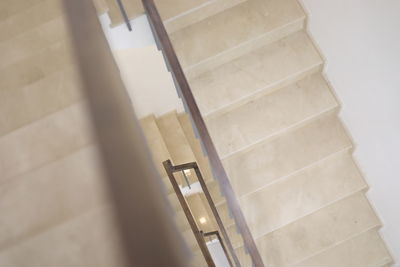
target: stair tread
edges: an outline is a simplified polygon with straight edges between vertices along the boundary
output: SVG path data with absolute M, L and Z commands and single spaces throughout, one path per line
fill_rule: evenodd
M 75 63 L 75 58 L 73 54 L 72 48 L 68 42 L 64 41 L 60 41 L 52 45 L 36 54 L 32 52 L 32 55 L 5 67 L 0 73 L 0 88 L 8 90 L 13 90 L 20 87 L 23 87 L 38 81 L 53 73 L 61 70 L 70 65 Z
M 241 57 L 204 73 L 197 77 L 190 80 L 190 84 L 198 104 L 203 116 L 207 116 L 214 113 L 222 112 L 227 109 L 234 108 L 255 98 L 259 95 L 264 95 L 280 87 L 286 86 L 304 77 L 319 68 L 323 61 L 305 32 L 298 32 L 274 43 L 265 46 Z M 213 94 L 213 98 L 208 96 Z
M 335 99 L 322 76 L 319 74 L 315 74 L 287 87 L 257 99 L 228 112 L 217 116 L 213 116 L 207 120 L 207 125 L 218 152 L 222 158 L 256 142 L 281 131 L 295 124 L 317 116 L 327 111 L 339 107 Z
M 121 242 L 116 225 L 114 224 L 112 212 L 110 208 L 102 208 L 93 210 L 72 220 L 67 221 L 60 225 L 46 230 L 45 232 L 33 236 L 29 239 L 6 250 L 2 251 L 0 259 L 0 266 L 38 267 L 49 266 L 72 266 L 81 267 L 90 266 L 107 267 L 112 266 L 116 267 L 128 265 L 123 254 L 123 250 L 120 246 Z M 58 244 L 55 250 L 55 244 Z
M 174 111 L 162 116 L 157 119 L 157 124 L 163 138 L 172 160 L 175 165 L 180 164 L 191 162 L 195 162 L 196 160 L 192 150 L 189 143 L 186 138 L 186 137 L 177 117 L 177 113 Z
M 0 220 L 0 250 L 12 245 L 16 242 L 29 238 L 32 234 L 36 234 L 44 229 L 54 226 L 72 218 L 76 217 L 93 208 L 101 206 L 109 201 L 107 193 L 106 185 L 104 184 L 103 173 L 97 147 L 93 146 L 88 146 L 63 158 L 50 163 L 38 169 L 29 172 L 9 181 L 0 184 L 0 192 L 1 197 L 0 206 L 2 213 Z M 37 208 L 32 208 L 33 202 Z
M 152 114 L 140 120 L 141 125 L 144 132 L 147 143 L 152 154 L 153 160 L 159 172 L 162 177 L 167 177 L 167 174 L 164 168 L 162 163 L 167 160 L 171 158 L 167 147 L 165 143 L 162 135 L 159 129 L 157 124 L 156 119 Z M 168 182 L 169 184 L 169 179 Z
M 337 202 L 282 228 L 255 240 L 264 261 L 269 263 L 274 266 L 287 266 L 301 261 L 309 257 L 332 247 L 341 242 L 358 235 L 370 229 L 376 228 L 380 226 L 380 222 L 363 193 L 357 193 L 347 198 Z
M 302 126 L 281 134 L 277 137 L 258 144 L 232 156 L 223 160 L 223 164 L 230 180 L 232 186 L 237 195 L 240 196 L 254 191 L 277 180 L 305 167 L 334 153 L 342 150 L 351 147 L 351 142 L 336 115 L 337 114 L 327 114 L 316 119 Z
M 361 191 L 367 188 L 366 184 L 347 149 L 331 156 L 278 182 L 260 189 L 241 198 L 240 203 L 242 210 L 253 236 L 257 237 L 280 228 L 339 200 Z
M 201 171 L 203 178 L 205 181 L 212 180 L 213 178 L 208 159 L 204 154 L 199 139 L 196 138 L 192 124 L 189 115 L 186 113 L 180 113 L 182 114 L 178 114 L 178 119 L 182 128 L 182 129 L 195 157 L 197 163 Z
M 390 264 L 393 260 L 378 232 L 374 229 L 372 229 L 340 244 L 328 250 L 314 256 L 292 266 L 301 267 L 317 267 L 321 266 L 328 267 L 335 267 L 339 266 L 344 267 L 350 267 L 369 266 L 373 267 L 390 266 Z
M 31 5 L 19 12 L 17 12 L 10 16 L 0 21 L 0 42 L 10 39 L 19 35 L 25 32 L 31 31 L 37 27 L 50 21 L 58 18 L 63 16 L 64 9 L 62 5 L 62 1 L 48 0 L 38 0 L 35 4 Z M 12 1 L 15 2 L 25 2 L 29 3 L 30 1 Z M 7 6 L 6 10 L 10 8 Z
M 175 32 L 170 36 L 182 66 L 187 71 L 196 65 L 223 52 L 233 48 L 255 40 L 260 41 L 264 35 L 275 30 L 280 27 L 304 19 L 304 13 L 298 2 L 291 0 L 271 0 L 267 1 L 261 0 L 249 0 L 245 2 L 209 18 L 208 19 L 189 26 L 179 31 Z M 253 42 L 252 47 L 256 46 L 256 42 Z M 235 53 L 236 57 L 240 56 L 239 53 Z
M 29 171 L 50 162 L 67 155 L 87 145 L 91 144 L 95 141 L 92 131 L 91 125 L 85 103 L 80 102 L 27 125 L 12 132 L 4 136 L 0 137 L 0 167 L 2 171 L 0 182 Z
M 59 71 L 50 74 L 36 82 L 10 90 L 10 88 L 2 88 L 0 91 L 0 136 L 6 135 L 12 131 L 31 123 L 35 121 L 69 106 L 83 98 L 81 87 L 82 87 L 78 72 L 72 64 Z M 8 115 L 13 113 L 13 116 Z
M 155 3 L 166 28 L 168 32 L 174 32 L 192 24 L 197 22 L 247 0 L 155 0 Z M 123 1 L 125 9 L 129 18 L 132 19 L 144 14 L 144 9 L 140 0 L 127 1 Z M 109 7 L 109 15 L 112 22 L 112 26 L 116 26 L 125 23 L 119 8 L 115 0 L 107 0 Z

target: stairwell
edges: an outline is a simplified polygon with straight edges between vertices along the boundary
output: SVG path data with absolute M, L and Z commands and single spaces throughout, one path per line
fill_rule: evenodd
M 208 16 L 170 33 L 170 37 L 179 58 L 216 147 L 221 158 L 260 253 L 266 266 L 390 266 L 392 259 L 379 233 L 382 224 L 365 195 L 368 187 L 351 155 L 354 148 L 352 140 L 337 115 L 340 106 L 323 74 L 324 61 L 307 33 L 306 16 L 300 4 L 294 0 L 248 0 Z M 162 18 L 173 6 L 166 7 L 158 5 Z M 234 241 L 235 248 L 239 249 L 242 244 Z M 204 8 L 199 2 L 198 9 Z M 222 197 L 220 204 L 225 203 Z
M 337 115 L 340 106 L 322 72 L 324 62 L 307 33 L 305 13 L 296 0 L 158 0 L 157 4 L 206 122 L 264 262 L 266 266 L 355 266 L 391 266 L 392 259 L 379 233 L 382 225 L 364 194 L 369 189 L 352 157 L 353 143 Z M 68 36 L 60 2 L 52 0 L 33 0 L 25 1 L 1 0 L 0 5 L 0 164 L 1 169 L 0 186 L 0 266 L 36 267 L 51 266 L 124 266 L 102 179 L 101 169 L 74 61 L 71 55 Z M 243 266 L 252 266 L 217 185 L 212 179 L 207 160 L 202 154 L 200 144 L 193 134 L 187 115 L 173 113 L 160 118 L 149 117 L 141 121 L 156 162 L 170 157 L 176 164 L 194 160 L 200 164 Z M 108 11 L 114 26 L 123 22 L 114 0 L 95 1 L 100 15 Z M 172 194 L 169 201 L 177 212 L 176 220 L 190 247 L 194 240 Z M 143 10 L 139 1 L 125 1 L 130 18 L 142 14 Z M 203 266 L 203 259 L 196 253 L 192 266 Z M 165 175 L 159 165 L 159 173 Z M 54 249 L 55 241 L 60 248 Z

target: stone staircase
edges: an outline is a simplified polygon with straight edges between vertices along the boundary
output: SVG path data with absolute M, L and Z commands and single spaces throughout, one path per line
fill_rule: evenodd
M 170 37 L 183 67 L 220 157 L 222 161 L 263 260 L 266 266 L 389 266 L 393 261 L 378 232 L 381 224 L 365 195 L 368 188 L 356 164 L 352 158 L 353 143 L 337 115 L 340 106 L 322 72 L 324 61 L 307 34 L 305 26 L 306 16 L 300 4 L 294 0 L 247 0 L 221 12 L 171 33 Z M 242 244 L 234 239 L 234 246 L 239 250 Z M 222 198 L 218 205 L 225 203 Z
M 168 195 L 171 205 L 175 211 L 175 216 L 178 227 L 195 256 L 201 254 L 198 246 L 191 229 L 184 214 L 162 164 L 166 160 L 171 159 L 175 165 L 193 162 L 197 162 L 220 215 L 225 227 L 229 229 L 228 234 L 231 239 L 235 244 L 238 249 L 237 253 L 239 258 L 242 262 L 249 261 L 249 256 L 245 253 L 239 253 L 243 245 L 243 241 L 237 231 L 233 220 L 230 215 L 224 199 L 220 192 L 217 182 L 213 179 L 208 161 L 204 155 L 199 141 L 195 136 L 189 116 L 186 113 L 178 114 L 174 111 L 156 118 L 152 115 L 140 120 L 149 146 L 152 153 L 154 162 L 163 178 L 163 183 Z M 207 213 L 201 210 L 196 202 L 196 198 L 190 197 L 185 197 L 194 215 L 199 215 L 196 217 L 212 217 L 211 212 Z M 195 261 L 192 262 L 193 266 L 206 266 L 203 257 L 195 257 Z M 209 226 L 205 225 L 201 225 L 201 229 L 217 230 L 216 225 L 214 224 Z M 193 183 L 198 180 L 194 177 L 190 182 Z M 182 187 L 186 185 L 181 182 Z M 201 198 L 205 195 L 201 193 Z M 206 221 L 214 221 L 210 219 Z
M 392 260 L 378 232 L 381 224 L 364 194 L 368 188 L 351 156 L 353 144 L 337 115 L 339 104 L 321 72 L 324 62 L 308 36 L 305 27 L 306 16 L 296 0 L 160 0 L 156 1 L 206 122 L 266 266 L 352 266 L 391 266 Z M 0 5 L 0 176 L 0 266 L 36 267 L 51 266 L 104 267 L 124 265 L 104 183 L 97 151 L 71 52 L 60 1 L 52 0 L 1 0 Z M 170 114 L 166 117 L 149 119 L 143 129 L 156 129 L 145 131 L 150 145 L 156 147 L 155 162 L 162 162 L 167 154 L 175 163 L 197 161 L 200 165 L 243 266 L 252 266 L 216 183 L 212 178 L 206 159 L 201 153 L 200 143 L 194 136 L 186 114 Z M 108 11 L 114 26 L 123 22 L 113 0 L 95 0 L 100 15 Z M 194 243 L 181 212 L 176 212 L 176 220 L 190 247 Z M 130 1 L 125 4 L 132 19 L 144 11 L 138 2 Z M 203 266 L 202 257 L 196 253 L 192 266 Z M 176 199 L 170 193 L 169 198 L 173 209 L 178 210 Z M 187 147 L 181 150 L 177 147 L 177 137 Z

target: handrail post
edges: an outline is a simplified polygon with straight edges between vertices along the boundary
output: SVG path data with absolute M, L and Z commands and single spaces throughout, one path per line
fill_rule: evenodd
M 215 267 L 213 260 L 206 244 L 202 233 L 199 229 L 192 214 L 188 205 L 182 193 L 178 184 L 175 179 L 174 174 L 173 167 L 171 162 L 172 161 L 168 160 L 164 162 L 163 161 L 163 165 L 169 178 L 172 185 L 188 221 L 198 244 L 205 259 L 209 267 Z
M 240 234 L 242 235 L 245 246 L 251 257 L 254 266 L 259 267 L 265 267 L 258 250 L 240 207 L 228 178 L 227 174 L 224 168 L 216 150 L 196 102 L 188 82 L 173 47 L 154 2 L 154 0 L 142 0 L 143 5 L 153 30 L 159 46 L 160 46 L 174 79 L 178 85 L 178 89 L 182 98 L 188 109 L 201 140 L 207 153 L 208 158 L 216 180 L 217 180 L 226 199 L 228 207 L 232 213 L 235 222 Z

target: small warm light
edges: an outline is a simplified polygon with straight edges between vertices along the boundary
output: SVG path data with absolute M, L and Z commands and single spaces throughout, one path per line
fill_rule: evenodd
M 184 173 L 186 176 L 190 176 L 191 175 L 191 171 L 189 170 L 184 170 Z
M 205 224 L 207 221 L 205 217 L 201 217 L 199 220 L 201 224 Z

